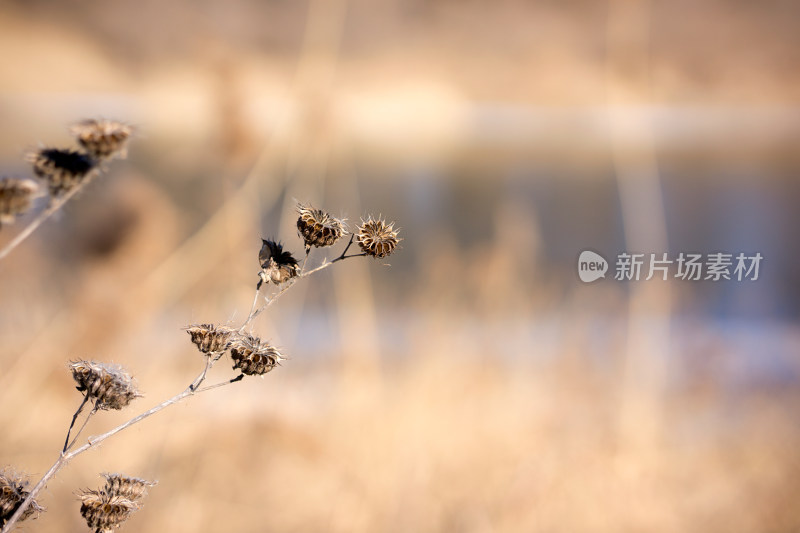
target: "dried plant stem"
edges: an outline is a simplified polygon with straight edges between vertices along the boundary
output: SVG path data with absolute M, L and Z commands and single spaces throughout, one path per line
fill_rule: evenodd
M 80 435 L 90 419 L 97 411 L 96 406 L 89 414 L 84 421 L 78 431 L 73 438 L 66 447 L 64 451 L 70 449 L 77 441 Z
M 210 353 L 205 359 L 206 359 L 205 365 L 203 370 L 193 382 L 189 386 L 187 390 L 196 391 L 199 386 L 205 379 L 208 371 L 216 360 L 218 360 L 218 357 L 213 359 Z
M 62 452 L 66 452 L 69 447 L 69 440 L 71 431 L 79 415 L 82 411 L 89 399 L 89 395 L 90 394 L 86 393 L 81 403 L 72 418 L 70 425 L 68 429 L 63 448 L 62 447 Z M 89 416 L 86 420 L 88 421 Z M 81 432 L 79 430 L 78 434 Z
M 89 419 L 96 410 L 96 407 L 89 414 L 75 437 L 70 441 L 69 436 L 80 413 L 88 400 L 88 393 L 72 418 L 67 434 L 64 447 L 56 461 L 31 490 L 26 498 L 0 531 L 0 533 L 8 533 L 48 482 L 74 457 L 95 447 L 112 436 L 178 402 L 197 393 L 208 391 L 238 382 L 244 378 L 244 373 L 229 380 L 200 388 L 213 364 L 221 357 L 222 353 L 209 353 L 206 358 L 204 368 L 185 390 L 125 422 L 101 435 L 89 437 L 87 442 L 78 448 L 72 449 Z M 239 330 L 240 333 L 262 312 L 276 301 L 281 295 L 287 291 L 299 280 L 331 266 L 335 263 L 350 258 L 368 255 L 365 253 L 346 255 L 354 240 L 352 233 L 350 240 L 340 255 L 329 262 L 326 257 L 322 264 L 305 272 L 305 266 L 309 255 L 307 252 L 298 275 L 282 285 L 278 291 L 270 297 L 265 296 L 266 302 L 260 307 L 256 308 L 261 289 L 256 290 L 252 307 L 247 319 Z M 36 227 L 65 203 L 78 189 L 74 189 L 56 201 L 32 223 L 33 229 L 27 229 L 22 233 L 30 234 Z M 13 240 L 3 251 L 0 259 L 25 238 Z
M 257 289 L 253 305 L 247 319 L 238 330 L 241 333 L 256 317 L 270 306 L 282 295 L 287 291 L 298 281 L 328 267 L 332 266 L 336 262 L 354 257 L 360 257 L 368 254 L 362 253 L 346 255 L 355 237 L 351 235 L 349 242 L 340 255 L 331 261 L 325 259 L 322 264 L 308 271 L 304 271 L 308 253 L 304 259 L 299 274 L 282 285 L 281 289 L 270 297 L 265 296 L 265 303 L 260 307 L 256 309 L 255 305 L 258 299 L 260 289 Z
M 51 200 L 50 205 L 44 210 L 33 220 L 18 234 L 0 250 L 0 261 L 5 257 L 28 237 L 44 222 L 57 211 L 91 180 L 87 179 L 62 196 L 57 197 Z
M 245 374 L 240 374 L 232 379 L 202 388 L 195 392 L 203 392 L 217 388 L 234 383 L 240 381 L 244 378 Z
M 201 389 L 198 389 L 213 362 L 211 357 L 208 357 L 204 369 L 185 390 L 110 430 L 98 436 L 89 437 L 87 443 L 71 451 L 67 451 L 76 441 L 69 444 L 66 450 L 62 450 L 57 459 L 51 467 L 30 491 L 27 497 L 3 527 L 0 533 L 9 533 L 30 504 L 52 478 L 73 458 L 97 446 L 107 439 L 135 424 L 188 397 L 198 393 L 228 385 L 240 380 L 241 375 L 234 379 Z M 77 417 L 79 410 L 73 418 Z
M 245 320 L 245 325 L 249 323 L 252 319 L 253 317 L 253 313 L 255 310 L 257 306 L 258 300 L 260 293 L 260 287 L 256 289 L 256 290 L 251 308 L 246 321 Z

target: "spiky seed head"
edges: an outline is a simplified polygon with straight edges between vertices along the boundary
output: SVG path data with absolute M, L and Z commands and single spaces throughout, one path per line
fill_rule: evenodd
M 27 159 L 33 166 L 34 173 L 47 183 L 51 195 L 56 196 L 68 192 L 86 180 L 90 178 L 96 166 L 96 161 L 87 154 L 76 151 L 51 148 L 44 148 L 28 154 Z
M 324 247 L 333 245 L 343 236 L 346 230 L 343 221 L 334 217 L 328 213 L 320 209 L 315 208 L 310 205 L 298 204 L 297 208 L 298 214 L 297 225 L 298 231 L 304 242 L 307 249 L 312 246 L 317 247 Z
M 195 324 L 185 327 L 186 331 L 190 334 L 192 342 L 197 345 L 198 349 L 203 353 L 208 354 L 218 352 L 223 352 L 230 346 L 231 335 L 235 332 L 231 329 L 224 326 L 217 326 L 210 324 Z
M 107 482 L 104 490 L 108 495 L 119 496 L 123 497 L 137 504 L 145 497 L 149 488 L 157 484 L 157 482 L 129 476 L 118 473 L 106 473 L 102 475 L 105 477 Z
M 148 488 L 154 486 L 156 482 L 117 473 L 105 473 L 106 484 L 102 490 L 84 490 L 78 494 L 81 504 L 80 511 L 88 526 L 92 528 L 97 532 L 110 532 L 117 528 L 135 512 L 141 507 L 141 501 L 146 494 Z
M 284 358 L 276 348 L 265 342 L 262 342 L 259 338 L 248 335 L 243 335 L 236 339 L 231 346 L 231 356 L 234 362 L 233 368 L 241 370 L 244 375 L 262 375 L 269 372 L 284 359 Z
M 81 502 L 80 514 L 85 520 L 88 526 L 98 531 L 113 530 L 117 528 L 130 517 L 132 513 L 138 509 L 137 503 L 121 495 L 111 494 L 104 490 L 97 491 L 93 490 L 86 490 L 79 495 Z
M 13 515 L 29 494 L 28 485 L 27 481 L 21 477 L 9 471 L 4 471 L 0 473 L 0 526 L 3 526 Z M 34 513 L 38 514 L 44 510 L 34 498 L 18 520 L 22 521 L 31 517 Z
M 0 225 L 13 222 L 16 216 L 25 212 L 30 208 L 32 201 L 37 195 L 39 191 L 39 186 L 34 180 L 21 178 L 4 177 L 0 179 Z
M 115 365 L 90 361 L 77 361 L 69 364 L 74 380 L 78 385 L 77 390 L 85 393 L 94 403 L 96 409 L 105 410 L 113 409 L 118 410 L 126 406 L 134 399 L 141 396 L 129 374 L 120 367 Z
M 393 253 L 401 239 L 398 238 L 398 230 L 393 230 L 394 222 L 388 223 L 380 217 L 376 219 L 370 218 L 366 221 L 362 220 L 362 224 L 358 228 L 356 239 L 363 252 L 370 256 L 377 258 L 383 258 Z
M 262 282 L 271 283 L 278 285 L 287 281 L 296 276 L 299 269 L 298 262 L 289 251 L 284 251 L 280 243 L 270 240 L 262 239 L 262 247 L 259 253 L 259 261 L 261 268 L 259 275 L 260 279 L 258 285 L 259 289 Z
M 89 118 L 70 127 L 70 132 L 77 140 L 80 145 L 93 157 L 97 159 L 109 159 L 115 156 L 123 158 L 127 156 L 127 143 L 132 133 L 132 127 L 117 121 L 104 119 L 97 120 Z

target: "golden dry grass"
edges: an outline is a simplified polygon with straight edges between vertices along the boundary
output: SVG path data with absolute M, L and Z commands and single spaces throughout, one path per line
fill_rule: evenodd
M 671 398 L 631 436 L 620 432 L 618 380 L 600 378 L 584 367 L 578 374 L 557 365 L 499 365 L 491 361 L 426 353 L 376 372 L 335 359 L 312 370 L 280 369 L 263 380 L 252 380 L 175 408 L 106 443 L 98 452 L 78 458 L 50 487 L 43 499 L 50 510 L 28 527 L 37 531 L 83 531 L 72 490 L 98 484 L 95 472 L 111 469 L 160 479 L 140 511 L 126 527 L 140 531 L 643 531 L 791 531 L 800 525 L 797 509 L 798 435 L 791 418 L 798 404 L 795 395 L 728 398 L 715 388 Z M 77 394 L 35 394 L 33 412 L 23 418 L 4 411 L 2 444 L 3 455 L 23 464 L 42 467 L 51 458 Z

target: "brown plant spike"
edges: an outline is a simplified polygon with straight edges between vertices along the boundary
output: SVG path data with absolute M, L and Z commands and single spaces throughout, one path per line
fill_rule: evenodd
M 97 164 L 89 155 L 76 151 L 48 148 L 44 148 L 29 154 L 27 158 L 32 164 L 35 175 L 46 181 L 51 195 L 56 196 L 68 192 L 90 177 Z
M 229 347 L 231 336 L 234 330 L 221 326 L 217 326 L 210 324 L 195 324 L 185 328 L 191 337 L 191 341 L 196 345 L 201 352 L 208 354 L 218 352 L 223 352 Z
M 27 483 L 20 477 L 8 472 L 0 472 L 0 526 L 4 526 L 10 517 L 14 514 L 21 504 L 28 496 Z M 36 501 L 32 500 L 30 504 L 21 515 L 20 522 L 29 518 L 35 513 L 39 513 L 43 511 Z
M 119 495 L 110 494 L 104 490 L 99 491 L 89 490 L 80 494 L 81 505 L 80 514 L 85 520 L 88 526 L 98 532 L 110 532 L 117 528 L 130 517 L 132 513 L 138 509 L 138 505 L 129 499 Z
M 342 237 L 345 232 L 345 228 L 343 222 L 320 209 L 316 209 L 309 205 L 298 204 L 297 208 L 299 216 L 297 220 L 297 226 L 299 234 L 303 238 L 306 248 L 332 246 Z
M 70 129 L 70 133 L 75 136 L 79 144 L 92 156 L 97 159 L 109 159 L 117 155 L 123 158 L 127 155 L 127 143 L 132 133 L 131 127 L 116 121 L 103 119 L 99 120 L 89 119 L 73 125 Z
M 78 385 L 77 389 L 87 395 L 89 399 L 93 400 L 96 409 L 103 410 L 113 409 L 118 410 L 126 406 L 134 399 L 141 396 L 133 382 L 132 378 L 119 366 L 103 363 L 84 361 L 70 363 L 70 367 L 74 379 Z
M 26 212 L 30 207 L 39 190 L 39 186 L 34 180 L 18 178 L 2 178 L 0 181 L 0 225 L 12 223 L 16 216 Z
M 234 362 L 233 368 L 241 370 L 244 375 L 262 375 L 269 372 L 284 359 L 277 349 L 267 343 L 263 343 L 260 339 L 248 335 L 240 338 L 235 341 L 231 347 L 231 356 Z
M 364 253 L 375 258 L 383 258 L 393 253 L 401 239 L 398 238 L 398 231 L 393 229 L 394 223 L 387 224 L 382 218 L 374 219 L 371 217 L 358 228 L 356 239 L 360 247 Z
M 259 254 L 259 261 L 262 270 L 259 274 L 260 280 L 257 287 L 260 288 L 262 282 L 271 283 L 278 285 L 287 281 L 296 276 L 299 269 L 298 262 L 289 251 L 284 251 L 281 244 L 270 240 L 262 239 L 262 247 Z

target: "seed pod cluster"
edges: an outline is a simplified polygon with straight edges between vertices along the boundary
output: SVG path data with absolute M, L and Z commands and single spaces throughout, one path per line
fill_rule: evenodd
M 279 285 L 289 280 L 297 275 L 299 270 L 298 262 L 289 251 L 284 251 L 280 243 L 270 240 L 262 239 L 262 247 L 259 254 L 259 262 L 261 266 L 257 288 L 264 282 Z
M 28 484 L 23 478 L 10 472 L 0 472 L 0 526 L 4 526 L 17 510 L 24 500 L 28 497 L 29 493 L 27 489 Z M 43 511 L 36 501 L 32 500 L 21 516 L 20 521 L 30 518 L 34 513 L 38 513 Z
M 356 239 L 360 247 L 364 253 L 375 258 L 382 258 L 387 256 L 394 252 L 399 243 L 398 231 L 393 229 L 394 223 L 387 223 L 382 218 L 374 219 L 371 216 L 367 221 L 363 221 L 357 232 Z
M 266 342 L 262 342 L 259 338 L 248 335 L 244 335 L 236 339 L 231 346 L 231 356 L 234 362 L 233 368 L 241 370 L 244 375 L 262 375 L 269 372 L 284 359 L 278 350 Z
M 80 512 L 89 527 L 98 532 L 110 532 L 116 529 L 141 507 L 141 501 L 147 493 L 147 489 L 155 484 L 155 482 L 115 473 L 113 474 L 103 474 L 107 482 L 103 489 L 95 490 L 85 490 L 78 495 L 81 502 Z
M 99 120 L 89 119 L 76 124 L 70 128 L 70 132 L 77 140 L 80 145 L 95 159 L 109 159 L 118 155 L 122 158 L 126 157 L 127 143 L 132 133 L 131 127 L 117 121 L 103 119 Z
M 44 148 L 28 154 L 28 160 L 32 163 L 34 172 L 37 176 L 45 181 L 52 196 L 58 196 L 68 192 L 82 183 L 86 180 L 90 179 L 96 167 L 96 161 L 86 153 L 66 149 Z
M 13 222 L 15 217 L 27 211 L 30 207 L 39 190 L 38 184 L 32 179 L 5 177 L 0 179 L 0 226 Z
M 252 335 L 240 333 L 228 327 L 209 324 L 196 324 L 184 328 L 190 333 L 192 342 L 205 354 L 221 354 L 229 350 L 234 363 L 233 368 L 241 370 L 244 375 L 263 375 L 270 371 L 284 359 L 283 355 L 273 346 Z
M 75 137 L 80 149 L 76 150 L 65 148 L 44 147 L 32 150 L 26 154 L 26 160 L 32 164 L 33 173 L 46 185 L 47 191 L 52 198 L 62 197 L 87 183 L 100 172 L 100 164 L 116 156 L 125 157 L 127 145 L 133 131 L 131 127 L 117 121 L 101 119 L 99 120 L 85 120 L 72 126 L 69 132 Z M 14 218 L 30 208 L 32 199 L 37 195 L 39 187 L 36 181 L 27 179 L 3 178 L 0 182 L 0 225 L 13 222 Z
M 297 225 L 298 231 L 304 242 L 307 250 L 311 247 L 324 247 L 331 246 L 337 242 L 345 233 L 345 227 L 343 221 L 334 217 L 328 213 L 320 209 L 315 208 L 310 205 L 298 204 L 297 208 L 298 214 Z
M 223 326 L 216 326 L 212 324 L 196 324 L 185 327 L 186 331 L 190 334 L 191 340 L 198 348 L 202 352 L 206 354 L 217 353 L 226 351 L 230 344 L 231 335 L 235 332 L 231 329 Z
M 134 399 L 141 396 L 132 379 L 120 366 L 104 363 L 85 361 L 78 361 L 70 364 L 73 378 L 78 385 L 77 389 L 87 395 L 89 399 L 93 401 L 96 409 L 103 410 L 113 409 L 118 410 L 126 406 Z

